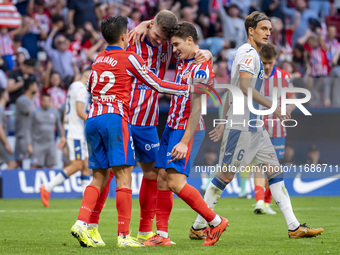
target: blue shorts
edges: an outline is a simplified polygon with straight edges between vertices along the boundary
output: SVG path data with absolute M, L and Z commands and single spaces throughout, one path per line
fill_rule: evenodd
M 159 140 L 156 126 L 143 126 L 131 125 L 131 133 L 133 138 L 133 142 L 135 147 L 135 151 L 136 161 L 146 163 L 155 161 L 157 153 L 159 149 Z
M 200 147 L 204 139 L 205 134 L 205 130 L 200 131 L 196 131 L 194 137 L 190 139 L 187 155 L 185 159 L 174 161 L 171 158 L 171 152 L 174 146 L 178 144 L 181 140 L 186 130 L 171 129 L 167 124 L 161 138 L 160 147 L 156 158 L 155 167 L 158 167 L 166 169 L 172 168 L 176 170 L 177 172 L 185 174 L 187 176 L 189 176 L 191 167 L 192 167 Z
M 94 169 L 106 169 L 110 167 L 122 165 L 134 165 L 134 151 L 132 138 L 130 130 L 130 125 L 127 121 L 123 120 L 121 116 L 117 114 L 109 113 L 90 118 L 86 122 L 85 131 L 88 145 L 89 157 L 89 168 Z
M 277 155 L 277 158 L 280 159 L 284 158 L 285 148 L 285 137 L 274 137 L 270 139 L 273 145 Z

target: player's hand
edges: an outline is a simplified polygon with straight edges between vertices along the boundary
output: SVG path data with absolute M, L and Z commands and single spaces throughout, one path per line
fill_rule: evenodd
M 12 154 L 12 150 L 9 144 L 7 143 L 5 146 L 6 151 L 10 154 Z
M 196 50 L 195 53 L 195 57 L 194 55 L 195 59 L 194 62 L 196 64 L 200 64 L 206 61 L 209 61 L 212 57 L 212 55 L 210 51 L 206 50 Z
M 210 88 L 205 85 L 201 84 L 193 84 L 195 85 L 191 85 L 190 88 L 190 93 L 193 94 L 206 94 L 206 91 L 205 90 L 211 91 L 208 89 Z
M 281 115 L 281 107 L 278 106 L 274 112 L 274 113 L 280 120 L 281 121 L 288 119 L 292 118 L 291 117 L 290 113 L 286 112 L 286 115 Z
M 139 40 L 141 37 L 141 41 L 144 41 L 144 39 L 147 33 L 148 28 L 151 23 L 151 21 L 143 21 L 136 27 L 130 31 L 129 36 L 129 40 L 130 42 L 132 38 L 132 44 L 133 46 L 136 39 Z
M 180 160 L 185 158 L 188 150 L 188 145 L 183 142 L 179 142 L 178 144 L 174 146 L 171 153 L 171 157 L 173 161 Z
M 66 138 L 65 137 L 61 137 L 59 142 L 57 146 L 57 149 L 62 150 L 63 150 L 63 149 L 65 146 L 66 142 Z
M 210 138 L 213 142 L 217 142 L 222 138 L 225 128 L 225 124 L 223 124 L 221 123 L 217 125 L 213 130 L 209 132 L 209 136 Z
M 27 150 L 28 154 L 32 155 L 33 153 L 33 148 L 31 144 L 28 144 L 27 146 Z

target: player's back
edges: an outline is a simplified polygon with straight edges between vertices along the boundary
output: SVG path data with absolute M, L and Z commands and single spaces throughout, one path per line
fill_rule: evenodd
M 86 111 L 87 106 L 89 102 L 89 94 L 84 83 L 80 81 L 74 81 L 70 86 L 68 90 L 67 95 L 65 114 L 64 127 L 67 137 L 77 139 L 84 139 L 85 137 L 84 131 L 85 127 L 84 126 L 85 122 L 77 113 L 77 102 L 84 103 L 84 110 Z
M 89 80 L 89 84 L 93 102 L 90 109 L 89 118 L 92 117 L 107 113 L 113 113 L 118 114 L 127 120 L 129 107 L 131 87 L 131 83 L 133 76 L 127 69 L 130 64 L 131 59 L 129 60 L 131 53 L 128 53 L 121 48 L 116 46 L 108 46 L 103 52 L 99 53 L 92 66 L 92 71 Z
M 159 96 L 158 92 L 150 88 L 137 79 L 133 79 L 132 86 L 130 108 L 130 121 L 132 125 L 149 126 L 158 124 L 158 117 L 159 109 L 158 104 Z M 166 71 L 172 59 L 172 47 L 170 43 L 166 42 L 157 47 L 153 46 L 145 37 L 143 42 L 141 39 L 136 39 L 133 46 L 131 40 L 126 52 L 134 52 L 140 56 L 144 61 L 149 70 L 153 72 L 158 78 L 163 79 Z
M 262 62 L 258 53 L 253 46 L 247 43 L 239 47 L 236 53 L 235 58 L 233 62 L 231 76 L 231 84 L 239 88 L 240 88 L 240 72 L 244 72 L 248 73 L 252 75 L 252 77 L 249 81 L 251 82 L 251 86 L 261 93 L 262 89 L 264 76 L 264 71 L 263 67 Z M 259 121 L 262 117 L 251 112 L 248 107 L 248 98 L 244 94 L 244 115 L 234 115 L 233 112 L 234 105 L 233 102 L 233 96 L 229 92 L 229 100 L 230 106 L 227 114 L 228 118 L 227 128 L 253 132 L 259 131 L 264 129 L 259 125 Z M 253 102 L 254 109 L 259 109 L 259 104 Z

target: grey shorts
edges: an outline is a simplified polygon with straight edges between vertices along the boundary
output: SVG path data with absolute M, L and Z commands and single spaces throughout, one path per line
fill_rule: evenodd
M 53 142 L 53 144 L 45 144 L 33 143 L 33 147 L 32 164 L 41 167 L 52 166 L 56 164 L 56 146 Z
M 15 160 L 20 161 L 25 160 L 23 159 L 28 158 L 27 147 L 27 139 L 24 137 L 17 137 L 15 143 Z
M 8 153 L 6 150 L 5 146 L 1 141 L 0 144 L 0 165 L 4 163 L 8 163 L 9 161 L 13 161 L 13 155 Z

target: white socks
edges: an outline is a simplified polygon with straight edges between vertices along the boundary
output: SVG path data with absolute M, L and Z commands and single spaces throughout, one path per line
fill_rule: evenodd
M 164 238 L 168 238 L 169 237 L 168 232 L 161 231 L 157 231 L 157 234 L 162 237 Z
M 270 188 L 273 198 L 284 216 L 285 219 L 289 230 L 294 230 L 300 226 L 300 224 L 296 218 L 294 214 L 289 196 L 284 184 L 284 181 L 280 181 L 270 185 Z
M 65 172 L 63 171 L 59 173 L 46 185 L 46 188 L 45 186 L 46 191 L 51 192 L 53 189 L 55 187 L 62 183 L 68 178 Z
M 212 210 L 214 210 L 215 207 L 223 191 L 224 190 L 222 190 L 213 184 L 213 182 L 211 182 L 208 187 L 205 194 L 204 199 L 205 201 Z M 205 227 L 207 223 L 206 220 L 200 215 L 199 214 L 193 226 L 196 229 L 201 229 Z M 218 215 L 219 221 L 217 225 L 220 223 L 220 218 Z M 213 225 L 214 224 L 209 223 L 209 224 Z

